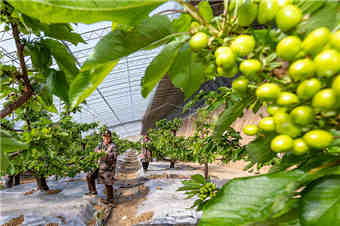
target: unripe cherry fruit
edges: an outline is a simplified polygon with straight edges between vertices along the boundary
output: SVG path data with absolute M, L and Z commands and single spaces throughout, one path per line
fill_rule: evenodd
M 340 71 L 340 53 L 335 50 L 329 49 L 330 50 L 325 50 L 320 53 L 315 57 L 314 62 L 315 62 L 317 75 L 321 77 L 330 77 L 334 75 L 338 72 Z
M 278 95 L 277 103 L 278 105 L 285 106 L 289 106 L 294 105 L 299 103 L 299 99 L 298 98 L 294 93 L 288 92 L 281 92 L 279 96 Z
M 307 144 L 302 138 L 298 138 L 293 141 L 293 154 L 298 155 L 302 155 L 306 153 L 307 151 L 308 153 L 309 148 Z
M 241 35 L 236 38 L 236 39 L 232 41 L 231 46 L 232 51 L 237 55 L 242 57 L 246 56 L 251 52 L 252 52 L 255 46 L 255 40 L 253 36 L 247 35 Z
M 275 125 L 274 118 L 272 117 L 265 117 L 261 119 L 258 125 L 259 128 L 264 131 L 269 132 L 275 131 Z
M 285 6 L 279 10 L 276 16 L 276 23 L 279 28 L 283 31 L 287 31 L 295 27 L 301 21 L 302 17 L 302 12 L 300 9 L 293 5 L 287 5 Z
M 265 83 L 256 89 L 256 96 L 259 98 L 268 100 L 273 99 L 277 99 L 280 94 L 280 88 L 277 84 L 273 83 Z
M 336 107 L 336 95 L 334 90 L 332 89 L 324 89 L 320 91 L 313 97 L 312 101 L 312 105 L 313 107 L 325 110 L 330 110 Z
M 324 130 L 313 130 L 305 134 L 303 138 L 307 145 L 313 148 L 319 149 L 323 149 L 329 146 L 332 142 L 334 138 L 332 134 Z
M 293 140 L 290 136 L 286 135 L 278 135 L 280 136 L 276 136 L 271 142 L 271 149 L 275 152 L 286 152 L 292 149 L 293 145 Z
M 209 36 L 206 34 L 202 32 L 199 32 L 192 36 L 192 37 L 189 42 L 190 48 L 196 51 L 197 51 L 201 49 L 206 48 L 208 45 L 209 40 Z
M 284 60 L 290 61 L 294 60 L 297 56 L 301 49 L 302 43 L 298 36 L 288 36 L 280 41 L 278 44 L 276 48 L 276 53 L 278 57 Z
M 247 126 L 243 127 L 243 131 L 246 135 L 251 136 L 256 135 L 258 131 L 258 127 L 255 125 L 251 124 L 249 125 L 245 125 Z
M 326 27 L 323 27 L 316 29 L 309 33 L 305 39 L 302 44 L 302 47 L 307 54 L 311 54 L 314 55 L 321 51 L 326 44 L 328 43 L 330 36 L 330 32 L 328 28 Z

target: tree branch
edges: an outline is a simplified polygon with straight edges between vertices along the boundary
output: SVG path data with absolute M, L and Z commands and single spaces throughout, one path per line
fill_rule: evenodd
M 20 78 L 23 79 L 24 89 L 22 95 L 16 101 L 12 103 L 7 105 L 5 108 L 0 111 L 0 119 L 1 119 L 12 113 L 15 110 L 20 107 L 24 104 L 34 95 L 34 91 L 30 83 L 28 76 L 27 67 L 24 59 L 24 55 L 23 50 L 24 50 L 24 46 L 20 41 L 18 25 L 14 22 L 11 22 L 12 29 L 12 33 L 15 40 L 17 50 L 17 54 L 20 61 L 20 64 L 22 72 Z
M 8 130 L 14 132 L 24 132 L 24 130 L 20 130 L 14 129 L 2 123 L 0 123 L 0 127 L 6 130 Z

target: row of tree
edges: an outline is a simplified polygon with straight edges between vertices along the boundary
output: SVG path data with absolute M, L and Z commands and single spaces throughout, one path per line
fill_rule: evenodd
M 58 120 L 53 119 L 53 114 L 44 109 L 39 102 L 33 99 L 28 103 L 26 103 L 24 107 L 16 111 L 15 117 L 11 118 L 10 120 L 2 119 L 1 124 L 2 128 L 7 128 L 0 131 L 10 137 L 15 137 L 25 143 L 23 149 L 10 153 L 7 161 L 1 161 L 8 165 L 2 165 L 1 175 L 10 175 L 9 187 L 13 182 L 18 185 L 18 179 L 14 182 L 12 178 L 24 173 L 32 175 L 36 179 L 39 190 L 48 190 L 49 188 L 45 179 L 50 176 L 63 177 L 72 177 L 81 172 L 87 172 L 91 171 L 97 167 L 97 161 L 102 154 L 94 152 L 95 147 L 102 141 L 102 133 L 107 127 L 101 127 L 96 123 L 79 123 L 72 120 L 71 113 L 61 113 Z M 139 144 L 119 138 L 113 131 L 112 138 L 117 145 L 120 153 L 132 148 L 139 148 Z M 25 124 L 19 129 L 15 129 L 15 125 L 21 122 Z
M 209 176 L 209 164 L 217 160 L 218 159 L 225 163 L 238 160 L 245 158 L 245 147 L 240 145 L 240 141 L 241 137 L 239 133 L 230 127 L 225 131 L 221 137 L 217 137 L 212 133 L 216 123 L 216 117 L 212 119 L 213 112 L 220 104 L 212 108 L 211 105 L 221 100 L 229 89 L 221 89 L 223 90 L 207 93 L 203 92 L 185 106 L 184 110 L 188 109 L 198 101 L 203 98 L 206 103 L 205 107 L 200 108 L 192 119 L 193 119 L 195 126 L 192 136 L 179 136 L 177 132 L 178 132 L 182 125 L 182 119 L 176 118 L 172 120 L 163 119 L 156 122 L 156 127 L 149 130 L 147 134 L 151 141 L 142 144 L 147 148 L 152 151 L 154 157 L 161 160 L 165 160 L 170 162 L 170 168 L 175 168 L 175 161 L 196 162 L 204 166 L 204 175 L 207 180 Z M 213 95 L 216 98 L 208 98 Z

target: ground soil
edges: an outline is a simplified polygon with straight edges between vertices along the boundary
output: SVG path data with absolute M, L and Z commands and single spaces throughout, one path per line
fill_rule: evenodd
M 113 209 L 109 220 L 107 225 L 116 226 L 127 226 L 134 225 L 140 222 L 148 221 L 152 218 L 153 214 L 152 212 L 148 212 L 143 214 L 139 216 L 136 216 L 137 214 L 138 205 L 143 201 L 148 193 L 148 188 L 144 186 L 145 178 L 137 178 L 137 172 L 140 166 L 139 165 L 136 152 L 132 151 L 128 153 L 128 154 L 124 162 L 122 163 L 118 172 L 117 183 L 119 186 L 118 192 L 121 193 L 116 199 L 115 207 Z

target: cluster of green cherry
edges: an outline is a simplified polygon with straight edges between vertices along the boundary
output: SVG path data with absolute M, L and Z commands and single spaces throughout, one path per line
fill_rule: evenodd
M 192 37 L 189 43 L 191 49 L 197 52 L 207 48 L 214 53 L 212 68 L 208 65 L 207 69 L 214 70 L 214 74 L 232 78 L 240 72 L 243 74 L 232 82 L 232 91 L 250 95 L 252 89 L 256 89 L 256 97 L 266 103 L 269 116 L 262 119 L 258 125 L 248 125 L 243 128 L 244 133 L 252 136 L 259 133 L 276 135 L 271 142 L 271 149 L 275 152 L 283 152 L 292 151 L 298 155 L 304 154 L 310 149 L 325 149 L 333 142 L 334 137 L 328 130 L 327 126 L 319 124 L 318 120 L 327 117 L 338 117 L 340 97 L 340 31 L 332 32 L 326 27 L 321 27 L 312 31 L 303 39 L 293 31 L 303 19 L 303 12 L 289 0 L 261 0 L 259 1 L 251 1 L 254 10 L 248 15 L 239 14 L 239 25 L 244 26 L 249 26 L 257 19 L 258 24 L 271 24 L 274 20 L 278 29 L 290 35 L 284 35 L 283 39 L 279 41 L 276 47 L 276 61 L 289 66 L 281 68 L 283 72 L 277 79 L 273 71 L 267 69 L 266 64 L 260 57 L 256 57 L 257 45 L 255 38 L 249 34 L 242 34 L 235 37 L 227 37 L 221 46 L 213 44 L 212 39 L 206 32 L 196 32 Z M 273 75 L 273 79 L 265 79 L 264 74 Z
M 216 72 L 218 76 L 230 77 L 231 78 L 238 74 L 239 70 L 246 76 L 250 76 L 261 70 L 262 66 L 260 61 L 256 59 L 248 59 L 242 61 L 239 67 L 237 65 L 237 61 L 241 58 L 248 56 L 254 49 L 256 45 L 254 37 L 250 35 L 240 35 L 231 41 L 227 41 L 227 46 L 221 46 L 215 49 L 215 64 L 211 64 L 207 69 L 207 73 Z M 258 7 L 256 2 L 251 2 L 250 8 L 248 8 L 248 14 L 241 11 L 239 13 L 239 24 L 242 26 L 248 26 L 256 20 L 256 17 L 259 24 L 264 24 L 269 23 L 275 19 L 277 26 L 283 31 L 289 31 L 302 21 L 302 13 L 300 9 L 292 4 L 292 0 L 261 0 Z M 197 51 L 211 46 L 210 43 L 210 36 L 204 32 L 196 32 L 192 37 L 189 43 L 192 50 Z M 191 30 L 198 30 L 192 28 L 199 26 L 193 21 Z
M 200 188 L 199 195 L 200 200 L 203 200 L 201 201 L 208 199 L 206 198 L 211 198 L 215 197 L 218 190 L 217 191 L 216 184 L 210 182 L 208 183 L 207 183 Z
M 278 43 L 276 51 L 278 57 L 289 62 L 288 74 L 290 78 L 294 82 L 291 90 L 287 90 L 275 82 L 262 84 L 256 90 L 256 96 L 271 104 L 267 107 L 267 111 L 270 116 L 262 118 L 258 125 L 248 125 L 243 128 L 244 133 L 248 135 L 254 135 L 258 133 L 260 128 L 263 133 L 276 132 L 278 135 L 271 140 L 271 149 L 275 152 L 286 152 L 292 150 L 295 154 L 300 155 L 305 153 L 310 149 L 324 149 L 328 147 L 334 139 L 333 135 L 328 131 L 323 129 L 319 129 L 315 123 L 318 116 L 323 117 L 337 117 L 338 113 L 340 98 L 340 75 L 336 75 L 340 72 L 340 31 L 332 33 L 325 27 L 321 27 L 308 34 L 306 38 L 302 41 L 296 36 L 289 36 L 283 39 Z

